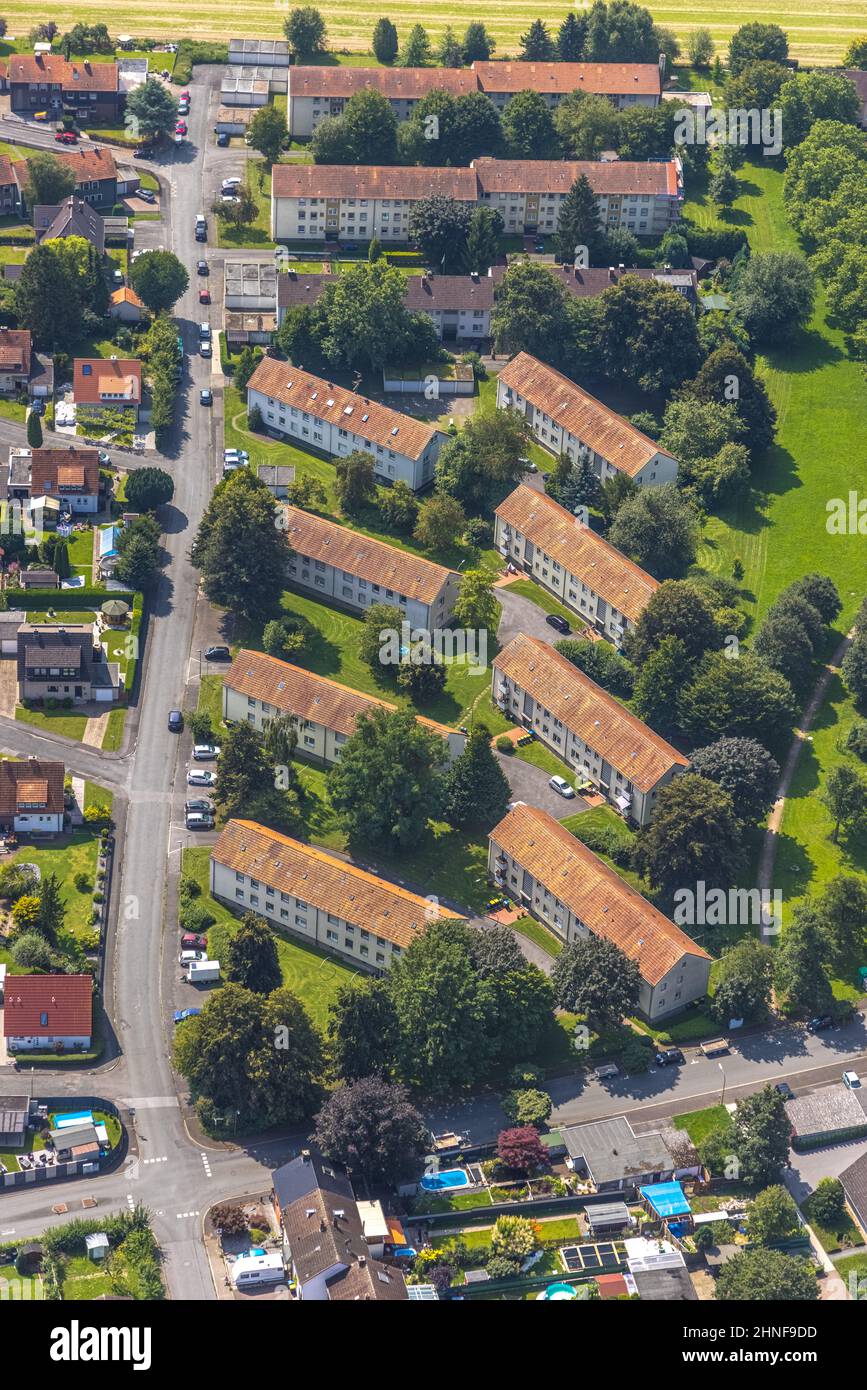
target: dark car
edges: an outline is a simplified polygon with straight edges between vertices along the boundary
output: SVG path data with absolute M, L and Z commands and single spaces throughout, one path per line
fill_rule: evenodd
M 146 188 L 138 188 L 136 196 L 146 202 L 152 204 L 156 202 L 156 196 L 153 190 Z
M 684 1061 L 684 1056 L 681 1050 L 677 1048 L 671 1048 L 667 1049 L 662 1049 L 656 1053 L 655 1061 L 657 1066 L 664 1067 L 670 1065 L 682 1064 Z
M 200 389 L 200 404 L 204 406 L 211 406 L 213 403 L 213 397 L 212 392 L 209 388 Z
M 534 246 L 534 251 L 538 254 L 543 254 L 545 251 L 545 245 L 543 241 L 537 241 Z
M 196 798 L 185 801 L 185 813 L 199 813 L 212 815 L 214 811 L 214 804 L 205 798 Z
M 228 147 L 230 138 L 228 132 L 219 132 L 217 135 L 217 145 L 220 147 Z
M 206 276 L 209 274 L 209 270 L 207 261 L 203 259 L 199 259 L 197 262 L 197 274 L 201 276 Z
M 207 228 L 204 226 L 200 226 L 195 229 L 195 241 L 202 243 L 207 242 Z
M 833 1027 L 834 1023 L 833 1017 L 829 1014 L 812 1018 L 807 1025 L 807 1030 L 814 1033 L 827 1030 Z
M 224 645 L 215 645 L 207 648 L 204 654 L 206 660 L 213 661 L 227 661 L 231 660 L 231 655 L 229 647 Z
M 556 630 L 564 634 L 570 633 L 571 629 L 569 623 L 558 614 L 553 613 L 546 615 L 545 622 Z
M 177 710 L 170 710 L 168 718 L 168 727 L 171 732 L 180 732 L 183 728 L 183 716 L 181 711 Z
M 774 1089 L 786 1100 L 794 1098 L 794 1093 L 787 1082 L 775 1083 Z

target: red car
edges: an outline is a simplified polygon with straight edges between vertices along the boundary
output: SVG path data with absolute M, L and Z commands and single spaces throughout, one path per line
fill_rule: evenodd
M 183 136 L 187 134 L 187 125 L 183 120 L 179 120 L 176 124 L 175 133 Z
M 208 289 L 200 289 L 198 298 L 200 304 L 206 305 L 212 303 Z
M 190 101 L 190 94 L 189 90 L 183 90 L 180 95 L 180 100 L 186 101 Z
M 54 137 L 56 142 L 67 144 L 72 144 L 77 143 L 77 134 L 71 131 L 56 131 Z
M 205 950 L 207 947 L 207 940 L 206 936 L 189 933 L 185 933 L 182 937 L 182 950 Z

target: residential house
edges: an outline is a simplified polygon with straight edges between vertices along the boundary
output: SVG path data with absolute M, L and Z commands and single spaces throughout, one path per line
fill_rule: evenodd
M 497 889 L 521 905 L 566 944 L 593 936 L 613 942 L 638 968 L 642 979 L 638 1008 L 652 1024 L 676 1014 L 706 995 L 711 960 L 707 953 L 547 812 L 518 801 L 489 835 L 489 873 Z M 568 1130 L 561 1131 L 568 1145 Z
M 328 767 L 337 762 L 347 739 L 354 732 L 358 718 L 380 709 L 394 713 L 398 706 L 355 690 L 266 654 L 243 649 L 238 652 L 223 682 L 223 718 L 234 723 L 247 722 L 261 733 L 275 716 L 287 714 L 292 717 L 298 738 L 297 753 Z M 465 734 L 419 716 L 418 722 L 444 739 L 452 759 L 460 755 L 466 743 Z
M 17 212 L 20 204 L 20 191 L 15 166 L 8 155 L 1 155 L 0 160 L 0 215 L 10 216 Z
M 269 431 L 298 441 L 334 458 L 362 449 L 372 456 L 378 482 L 391 483 L 401 479 L 416 492 L 432 483 L 435 463 L 447 436 L 427 423 L 394 410 L 273 357 L 266 356 L 261 359 L 247 384 L 247 412 L 258 409 Z
M 557 228 L 560 208 L 575 180 L 584 174 L 596 195 L 601 227 L 606 230 L 623 227 L 640 236 L 659 236 L 678 220 L 683 197 L 682 167 L 679 160 L 639 161 L 581 161 L 499 160 L 480 156 L 469 168 L 430 168 L 407 166 L 336 166 L 290 163 L 274 167 L 272 184 L 271 235 L 275 241 L 306 240 L 327 242 L 348 239 L 406 242 L 409 238 L 409 214 L 415 202 L 436 193 L 467 204 L 492 206 L 502 214 L 506 234 L 553 234 Z
M 639 1187 L 650 1183 L 668 1181 L 673 1177 L 676 1164 L 661 1135 L 657 1132 L 636 1134 L 626 1117 L 618 1117 L 562 1127 L 561 1131 L 566 1146 L 569 1166 L 581 1177 L 590 1180 L 596 1192 L 622 1192 L 633 1197 Z M 629 1214 L 625 1204 L 619 1204 L 618 1229 L 623 1230 L 629 1223 Z M 588 1218 L 597 1214 L 601 1208 L 588 1208 Z
M 119 321 L 127 323 L 137 323 L 147 316 L 147 311 L 143 302 L 134 290 L 129 286 L 124 285 L 111 293 L 108 311 L 109 316 Z
M 65 771 L 63 763 L 32 758 L 22 761 L 7 759 L 0 762 L 0 828 L 26 834 L 54 834 L 62 832 L 64 825 L 64 781 Z
M 98 512 L 100 479 L 98 450 L 94 448 L 77 449 L 71 446 L 67 448 L 40 448 L 32 450 L 30 458 L 28 493 L 31 500 L 44 496 L 55 498 L 64 510 L 68 510 L 76 515 L 92 515 Z
M 453 917 L 457 914 L 316 847 L 306 844 L 248 820 L 230 820 L 222 831 L 210 858 L 210 891 L 216 898 L 243 912 L 254 911 L 284 931 L 335 953 L 342 959 L 378 974 L 385 972 L 430 921 Z
M 626 632 L 634 627 L 658 587 L 658 583 L 592 529 L 545 494 L 522 483 L 495 509 L 495 546 L 508 562 L 523 569 L 539 584 L 619 648 Z
M 579 777 L 587 778 L 622 813 L 643 827 L 651 820 L 659 790 L 687 767 L 689 760 L 552 647 L 541 640 L 520 632 L 493 660 L 492 699 L 496 707 L 531 731 Z
M 621 265 L 604 267 L 557 266 L 544 263 L 545 267 L 570 295 L 577 298 L 597 297 L 628 275 L 643 280 L 650 280 L 674 290 L 687 300 L 694 311 L 698 304 L 698 274 L 695 267 L 683 268 L 668 267 L 648 269 Z M 488 274 L 493 281 L 497 293 L 509 269 L 508 265 L 495 265 L 490 268 Z
M 656 64 L 496 62 L 474 62 L 469 69 L 384 67 L 376 68 L 293 66 L 288 71 L 288 121 L 290 134 L 297 139 L 307 139 L 323 119 L 341 115 L 349 99 L 360 90 L 375 90 L 385 96 L 399 123 L 410 118 L 419 102 L 435 91 L 445 90 L 454 97 L 482 92 L 502 111 L 514 95 L 527 89 L 542 93 L 550 110 L 555 108 L 565 95 L 580 91 L 606 95 L 619 110 L 635 105 L 657 106 L 660 98 L 661 72 Z
M 497 407 L 517 409 L 526 419 L 537 442 L 557 457 L 563 453 L 575 462 L 587 457 L 601 482 L 622 472 L 638 485 L 657 486 L 677 480 L 678 461 L 615 411 L 606 406 L 559 372 L 525 352 L 520 352 L 503 368 L 497 379 Z
M 447 626 L 459 588 L 460 575 L 435 563 L 289 505 L 282 510 L 287 543 L 292 552 L 286 569 L 291 580 L 318 598 L 329 598 L 355 611 L 362 611 L 372 604 L 382 603 L 396 607 L 395 620 L 405 620 L 414 628 L 423 628 L 430 633 Z
M 7 975 L 3 1016 L 3 1029 L 7 1050 L 17 1052 L 38 1050 L 57 1051 L 87 1050 L 91 1046 L 93 981 L 90 975 L 35 975 Z
M 494 300 L 495 284 L 489 276 L 467 275 L 442 276 L 427 274 L 405 277 L 405 306 L 410 312 L 424 313 L 430 318 L 440 338 L 446 340 L 476 341 L 490 337 L 490 323 Z M 277 326 L 281 326 L 288 310 L 316 303 L 327 285 L 336 283 L 337 277 L 329 274 L 310 274 L 290 269 L 277 277 Z
M 272 1199 L 283 1235 L 284 1256 L 295 1284 L 296 1296 L 307 1301 L 407 1301 L 408 1293 L 402 1273 L 394 1266 L 386 1265 L 372 1255 L 350 1179 L 314 1150 L 303 1150 L 299 1156 L 274 1171 Z
M 95 637 L 93 624 L 37 625 L 28 623 L 20 626 L 18 634 L 17 671 L 19 700 L 70 700 L 77 705 L 92 701 L 108 703 L 119 700 L 123 687 L 118 664 L 107 662 L 104 650 Z
M 117 167 L 113 154 L 104 146 L 92 146 L 54 153 L 61 164 L 72 170 L 75 180 L 73 196 L 94 207 L 110 211 L 117 201 Z M 26 191 L 29 175 L 27 160 L 14 161 L 12 167 L 18 190 L 18 210 L 24 212 L 26 203 Z
M 123 359 L 113 356 L 107 359 L 74 359 L 73 392 L 76 407 L 80 410 L 121 409 L 131 411 L 137 420 L 142 401 L 142 363 L 137 359 Z
M 90 242 L 102 256 L 105 249 L 105 223 L 103 217 L 85 200 L 73 195 L 58 205 L 41 205 L 34 208 L 33 217 L 36 243 L 73 236 L 82 238 Z
M 49 53 L 17 54 L 8 57 L 8 82 L 11 112 L 31 117 L 38 111 L 46 111 L 53 120 L 72 115 L 79 124 L 95 123 L 110 126 L 121 126 L 126 96 L 119 83 L 119 65 L 115 62 L 93 62 L 87 58 L 68 60 L 60 54 Z
M 32 343 L 30 330 L 11 329 L 5 326 L 0 326 L 0 393 L 7 395 L 20 393 L 28 391 L 32 367 Z

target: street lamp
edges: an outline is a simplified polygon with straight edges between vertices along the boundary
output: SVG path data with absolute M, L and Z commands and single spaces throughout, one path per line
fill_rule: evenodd
M 725 1070 L 722 1062 L 718 1062 L 718 1066 L 723 1076 L 723 1081 L 721 1099 L 720 1104 L 724 1106 L 725 1104 L 726 1076 Z

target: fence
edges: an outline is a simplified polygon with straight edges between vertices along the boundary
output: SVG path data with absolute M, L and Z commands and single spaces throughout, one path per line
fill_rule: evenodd
M 0 1198 L 5 1193 L 26 1187 L 59 1182 L 72 1178 L 101 1175 L 112 1170 L 123 1162 L 127 1154 L 129 1141 L 126 1124 L 121 1119 L 119 1108 L 111 1101 L 103 1097 L 66 1095 L 59 1097 L 39 1097 L 37 1103 L 46 1107 L 49 1112 L 67 1108 L 73 1105 L 78 1109 L 96 1110 L 115 1116 L 121 1123 L 121 1135 L 117 1146 L 102 1158 L 94 1161 L 72 1161 L 0 1175 Z
M 422 1225 L 433 1231 L 443 1232 L 471 1226 L 493 1224 L 499 1215 L 520 1215 L 531 1219 L 557 1215 L 576 1215 L 589 1208 L 605 1205 L 617 1200 L 630 1201 L 634 1197 L 624 1192 L 609 1192 L 605 1193 L 536 1198 L 518 1202 L 498 1203 L 486 1206 L 426 1215 L 410 1216 L 402 1218 L 404 1225 Z

